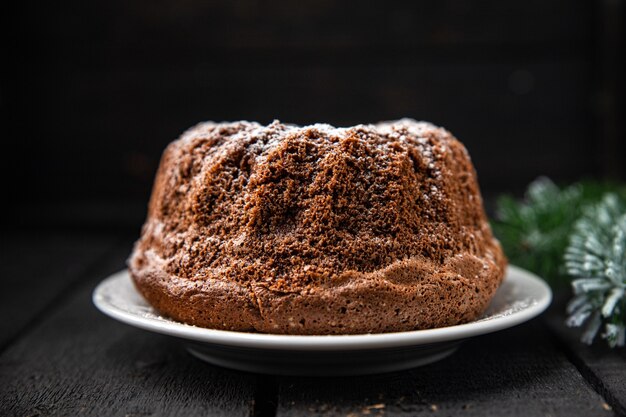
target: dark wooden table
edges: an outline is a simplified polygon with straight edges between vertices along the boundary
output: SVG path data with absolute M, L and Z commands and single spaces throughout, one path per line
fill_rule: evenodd
M 109 235 L 49 232 L 45 234 L 25 233 L 3 233 L 1 240 L 0 345 L 0 415 L 14 416 L 185 416 L 189 415 L 282 416 L 324 415 L 333 416 L 387 415 L 472 416 L 599 416 L 626 415 L 626 349 L 612 351 L 599 344 L 591 348 L 578 343 L 576 333 L 563 327 L 561 309 L 554 307 L 541 317 L 518 327 L 469 340 L 452 356 L 442 361 L 410 371 L 363 377 L 324 378 L 278 377 L 232 371 L 203 363 L 190 356 L 179 341 L 143 331 L 115 322 L 96 311 L 91 302 L 91 291 L 100 280 L 123 267 L 133 239 Z

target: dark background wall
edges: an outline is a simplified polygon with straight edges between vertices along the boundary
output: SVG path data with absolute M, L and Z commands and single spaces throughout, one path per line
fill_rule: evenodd
M 404 117 L 427 120 L 448 128 L 466 144 L 474 160 L 484 193 L 489 196 L 505 191 L 519 192 L 527 182 L 542 174 L 563 182 L 586 176 L 624 178 L 623 82 L 623 0 L 578 1 L 556 0 L 500 1 L 294 1 L 112 1 L 74 1 L 11 5 L 4 12 L 1 99 L 5 195 L 9 195 L 4 227 L 139 227 L 161 151 L 184 130 L 199 121 L 251 119 L 266 123 L 274 119 L 301 124 L 322 121 L 341 126 Z

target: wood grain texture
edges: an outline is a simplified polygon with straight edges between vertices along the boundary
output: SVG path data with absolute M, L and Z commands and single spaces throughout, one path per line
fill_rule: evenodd
M 407 372 L 356 378 L 323 379 L 319 378 L 280 378 L 277 416 L 302 416 L 313 415 L 336 416 L 380 415 L 391 416 L 548 416 L 609 416 L 613 414 L 604 408 L 604 401 L 581 376 L 577 370 L 557 348 L 541 322 L 535 321 L 516 328 L 472 340 L 463 345 L 458 352 L 446 360 Z
M 435 122 L 450 129 L 469 145 L 485 191 L 517 190 L 540 174 L 564 181 L 603 172 L 603 158 L 592 138 L 595 120 L 594 107 L 612 100 L 608 95 L 594 97 L 596 64 L 593 4 L 582 1 L 471 2 L 460 0 L 437 2 L 390 1 L 374 6 L 357 1 L 258 2 L 254 1 L 208 2 L 193 0 L 171 3 L 113 1 L 104 3 L 80 2 L 35 6 L 14 4 L 15 13 L 7 13 L 16 28 L 7 30 L 7 75 L 0 80 L 7 137 L 25 137 L 25 141 L 8 141 L 14 155 L 28 154 L 23 181 L 7 184 L 26 206 L 14 210 L 16 216 L 40 197 L 58 204 L 71 199 L 146 202 L 159 157 L 166 144 L 187 128 L 202 120 L 255 120 L 265 123 L 277 118 L 290 123 L 326 122 L 343 126 L 408 116 Z M 35 181 L 39 184 L 37 197 L 21 184 Z
M 71 234 L 58 232 L 44 234 L 22 233 L 2 233 L 0 240 L 0 280 L 3 289 L 0 294 L 0 350 L 23 328 L 64 292 L 88 273 L 90 268 L 108 251 L 112 248 L 117 239 L 109 235 L 95 235 Z
M 433 2 L 390 1 L 383 4 L 369 4 L 356 0 L 342 2 L 307 0 L 296 3 L 284 0 L 269 2 L 247 1 L 223 2 L 193 0 L 175 4 L 140 1 L 130 4 L 118 0 L 95 4 L 72 2 L 54 7 L 43 5 L 28 10 L 32 23 L 51 36 L 51 41 L 60 43 L 60 48 L 45 54 L 59 53 L 60 58 L 74 60 L 70 53 L 77 50 L 90 61 L 107 60 L 114 63 L 124 58 L 131 60 L 162 62 L 165 58 L 198 57 L 198 52 L 210 48 L 303 48 L 356 47 L 364 45 L 452 45 L 495 44 L 504 45 L 532 43 L 544 48 L 555 42 L 576 42 L 590 36 L 590 4 L 580 1 L 538 0 L 502 3 L 492 0 L 478 3 L 459 1 Z M 94 55 L 92 44 L 103 45 L 105 49 Z M 53 23 L 60 20 L 67 23 L 59 28 Z M 87 36 L 76 37 L 77 32 Z
M 107 275 L 122 268 L 130 249 L 129 241 L 95 260 L 94 266 L 80 274 L 83 281 L 73 283 L 67 296 L 51 300 L 57 304 L 44 310 L 45 316 L 34 322 L 0 356 L 0 415 L 15 416 L 47 415 L 124 416 L 169 415 L 279 416 L 334 415 L 349 416 L 367 415 L 408 416 L 418 415 L 467 416 L 601 416 L 624 415 L 625 354 L 620 351 L 609 351 L 600 345 L 589 348 L 576 342 L 576 332 L 570 332 L 554 319 L 554 310 L 547 316 L 548 326 L 538 319 L 518 327 L 467 341 L 453 357 L 424 367 L 404 372 L 363 377 L 325 378 L 274 377 L 234 372 L 202 363 L 189 355 L 181 341 L 138 330 L 111 320 L 96 311 L 90 300 L 93 286 Z M 68 248 L 51 237 L 42 240 L 42 251 L 56 252 L 53 246 Z M 52 277 L 56 268 L 43 268 L 41 277 Z M 92 251 L 104 244 L 96 238 Z
M 565 326 L 564 308 L 558 312 L 554 309 L 546 318 L 549 327 L 561 342 L 562 348 L 581 373 L 594 388 L 597 392 L 601 393 L 617 415 L 626 417 L 626 352 L 625 348 L 610 349 L 602 339 L 598 336 L 594 344 L 589 346 L 580 342 L 581 329 L 573 329 Z
M 99 313 L 91 303 L 91 293 L 95 283 L 109 274 L 122 268 L 131 246 L 125 245 L 104 265 L 92 274 L 90 283 L 77 292 L 61 307 L 8 348 L 0 357 L 0 415 L 17 416 L 40 415 L 124 416 L 248 415 L 252 413 L 255 381 L 253 376 L 224 370 L 206 365 L 191 357 L 177 340 L 143 332 L 118 323 Z
M 322 121 L 342 126 L 408 117 L 429 121 L 447 128 L 466 144 L 473 158 L 484 189 L 509 189 L 513 185 L 522 185 L 540 175 L 550 175 L 557 179 L 574 179 L 598 167 L 588 156 L 594 152 L 590 124 L 585 117 L 587 91 L 583 83 L 588 74 L 586 63 L 578 57 L 561 63 L 550 59 L 532 61 L 516 58 L 509 62 L 473 62 L 453 64 L 423 60 L 416 54 L 411 63 L 399 65 L 392 58 L 371 60 L 367 54 L 356 54 L 339 65 L 322 60 L 305 65 L 295 65 L 286 59 L 256 63 L 250 58 L 233 62 L 228 58 L 218 68 L 211 64 L 176 68 L 135 69 L 106 72 L 50 72 L 39 75 L 38 86 L 40 115 L 48 135 L 64 138 L 64 158 L 72 159 L 72 164 L 55 164 L 47 167 L 50 176 L 63 180 L 66 192 L 91 198 L 140 196 L 147 198 L 162 149 L 189 127 L 203 120 L 257 120 L 265 124 L 276 118 L 284 122 L 304 124 Z M 60 150 L 55 142 L 43 144 L 31 152 L 33 158 L 26 163 L 35 164 Z M 56 189 L 44 188 L 41 192 L 56 198 Z M 100 178 L 102 172 L 107 172 L 107 182 Z M 96 153 L 100 158 L 81 158 Z M 77 170 L 85 174 L 76 177 Z

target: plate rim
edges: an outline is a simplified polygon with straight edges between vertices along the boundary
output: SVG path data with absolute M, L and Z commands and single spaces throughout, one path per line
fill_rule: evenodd
M 347 335 L 288 335 L 241 332 L 203 328 L 179 322 L 158 320 L 137 315 L 121 309 L 107 302 L 103 294 L 106 287 L 124 279 L 131 280 L 128 270 L 124 269 L 106 277 L 97 285 L 92 294 L 92 301 L 98 310 L 108 316 L 121 322 L 144 330 L 197 342 L 243 348 L 301 351 L 341 351 L 392 348 L 425 345 L 464 339 L 486 334 L 516 326 L 541 314 L 552 302 L 552 292 L 546 282 L 531 272 L 513 265 L 508 265 L 505 278 L 525 281 L 526 285 L 535 287 L 542 294 L 537 301 L 521 310 L 489 320 L 479 321 L 439 328 L 401 332 Z M 131 286 L 136 290 L 132 281 Z

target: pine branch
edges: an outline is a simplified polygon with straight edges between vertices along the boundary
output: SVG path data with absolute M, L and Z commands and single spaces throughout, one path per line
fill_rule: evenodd
M 529 185 L 523 202 L 519 202 L 510 196 L 501 197 L 497 203 L 496 219 L 493 223 L 494 232 L 501 242 L 506 253 L 512 263 L 535 272 L 554 286 L 566 283 L 564 271 L 561 266 L 561 258 L 574 222 L 580 214 L 580 208 L 583 198 L 583 191 L 581 185 L 575 185 L 560 190 L 549 178 L 542 177 L 536 180 Z
M 626 206 L 615 193 L 605 195 L 600 203 L 586 208 L 580 218 L 574 225 L 574 229 L 564 255 L 565 265 L 568 274 L 573 277 L 572 286 L 575 296 L 568 305 L 567 310 L 569 316 L 566 322 L 567 326 L 580 326 L 587 323 L 581 340 L 588 344 L 592 343 L 603 324 L 605 330 L 602 335 L 611 347 L 624 346 L 626 337 Z
M 506 254 L 512 263 L 537 273 L 554 287 L 565 286 L 570 282 L 562 260 L 563 254 L 569 243 L 569 237 L 573 231 L 574 222 L 582 215 L 584 207 L 597 202 L 607 192 L 615 192 L 626 200 L 626 187 L 615 184 L 584 181 L 561 189 L 546 177 L 540 177 L 529 185 L 523 201 L 518 201 L 510 196 L 500 197 L 497 202 L 496 218 L 492 223 L 494 232 L 502 244 Z

